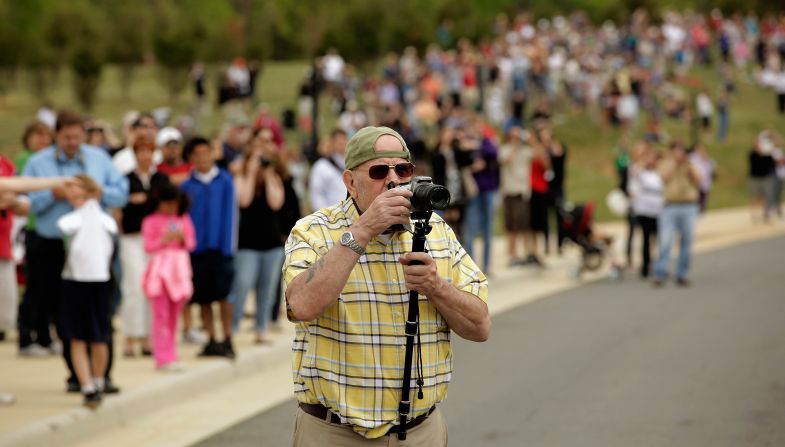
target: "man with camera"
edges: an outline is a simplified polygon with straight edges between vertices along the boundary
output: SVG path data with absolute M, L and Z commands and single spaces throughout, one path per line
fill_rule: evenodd
M 297 323 L 293 363 L 294 389 L 299 404 L 294 436 L 294 446 L 347 445 L 366 445 L 405 430 L 409 436 L 402 445 L 447 445 L 446 423 L 437 406 L 445 397 L 452 372 L 451 331 L 468 340 L 484 342 L 491 332 L 487 304 L 487 279 L 468 255 L 443 219 L 425 209 L 431 229 L 425 241 L 425 252 L 412 252 L 412 234 L 402 229 L 412 223 L 412 200 L 433 193 L 432 202 L 440 201 L 430 181 L 420 181 L 406 187 L 395 187 L 411 182 L 414 168 L 408 148 L 399 134 L 386 127 L 366 127 L 357 132 L 347 144 L 343 177 L 349 196 L 338 204 L 320 210 L 300 220 L 293 229 L 286 244 L 283 270 L 288 319 Z M 406 311 L 410 291 L 419 292 L 419 330 L 417 334 L 416 366 L 410 386 L 417 391 L 405 427 L 399 424 L 399 404 L 404 373 Z
M 664 207 L 661 212 L 658 219 L 658 259 L 654 266 L 655 272 L 654 287 L 662 287 L 668 276 L 671 249 L 678 231 L 680 239 L 679 254 L 675 273 L 677 286 L 686 287 L 690 285 L 688 277 L 695 226 L 699 213 L 699 187 L 701 180 L 700 173 L 690 160 L 682 142 L 677 140 L 671 143 L 669 152 L 661 162 L 658 170 L 663 182 Z

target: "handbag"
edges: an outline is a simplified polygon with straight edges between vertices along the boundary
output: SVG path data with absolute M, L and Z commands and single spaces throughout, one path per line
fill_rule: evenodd
M 461 177 L 463 185 L 463 189 L 464 195 L 467 200 L 476 197 L 479 193 L 478 185 L 471 171 L 470 167 L 465 167 L 461 169 Z

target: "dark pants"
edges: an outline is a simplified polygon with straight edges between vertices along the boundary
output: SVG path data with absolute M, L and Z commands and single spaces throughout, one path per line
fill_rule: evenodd
M 634 235 L 636 223 L 636 217 L 630 209 L 627 215 L 627 228 L 626 251 L 626 258 L 627 266 L 632 266 L 632 251 Z
M 62 240 L 44 238 L 32 231 L 26 234 L 26 268 L 27 286 L 19 310 L 18 324 L 19 336 L 19 347 L 24 348 L 33 343 L 37 343 L 44 347 L 49 347 L 52 342 L 49 324 L 57 322 L 57 312 L 60 296 L 61 275 L 64 263 L 65 255 Z
M 785 93 L 779 93 L 777 96 L 778 110 L 780 114 L 785 114 Z
M 26 234 L 26 267 L 27 285 L 19 313 L 19 345 L 21 349 L 35 342 L 45 347 L 49 347 L 52 342 L 49 327 L 50 323 L 55 323 L 58 337 L 62 343 L 63 355 L 69 374 L 69 380 L 76 380 L 76 376 L 71 359 L 70 346 L 70 341 L 63 332 L 61 323 L 58 316 L 59 304 L 62 291 L 62 282 L 61 277 L 65 259 L 65 252 L 62 240 L 45 238 L 32 231 Z M 111 336 L 108 343 L 109 355 L 106 377 L 110 377 L 113 355 L 113 341 Z
M 641 229 L 643 234 L 642 249 L 642 262 L 640 274 L 644 278 L 649 277 L 651 256 L 650 250 L 652 239 L 656 238 L 657 228 L 657 217 L 636 216 L 636 220 Z

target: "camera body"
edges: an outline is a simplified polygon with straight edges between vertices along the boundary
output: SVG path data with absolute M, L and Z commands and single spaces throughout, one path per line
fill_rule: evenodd
M 434 210 L 443 210 L 449 206 L 450 202 L 450 194 L 445 186 L 434 184 L 431 177 L 425 176 L 414 176 L 410 182 L 397 185 L 390 183 L 388 189 L 395 187 L 406 189 L 414 193 L 410 199 L 411 205 L 411 210 L 412 214 L 424 212 L 431 212 Z

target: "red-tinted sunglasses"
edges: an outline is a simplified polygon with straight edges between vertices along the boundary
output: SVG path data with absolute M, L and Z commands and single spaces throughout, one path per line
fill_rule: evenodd
M 405 178 L 411 177 L 414 172 L 415 165 L 409 162 L 406 162 L 393 165 L 380 164 L 371 166 L 368 171 L 371 178 L 375 180 L 381 180 L 386 178 L 390 169 L 394 169 L 398 177 Z

